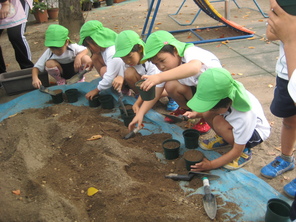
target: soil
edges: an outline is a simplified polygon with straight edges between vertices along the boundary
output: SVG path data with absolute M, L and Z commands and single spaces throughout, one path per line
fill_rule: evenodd
M 177 182 L 163 177 L 170 173 L 187 174 L 185 162 L 182 156 L 174 160 L 168 160 L 165 165 L 156 157 L 155 152 L 162 152 L 162 141 L 172 138 L 170 134 L 155 134 L 148 136 L 137 135 L 129 140 L 122 139 L 128 132 L 122 121 L 102 116 L 99 114 L 110 111 L 99 108 L 79 107 L 61 103 L 47 108 L 26 110 L 1 122 L 0 145 L 0 221 L 29 221 L 53 222 L 60 221 L 168 221 L 211 221 L 206 215 L 203 208 L 201 195 L 188 195 L 181 190 Z M 241 82 L 261 101 L 266 115 L 272 126 L 272 132 L 268 140 L 253 149 L 253 159 L 251 164 L 247 164 L 244 168 L 270 184 L 273 188 L 282 193 L 282 187 L 295 178 L 295 172 L 291 171 L 272 180 L 263 178 L 260 174 L 261 167 L 273 160 L 280 152 L 280 139 L 281 119 L 274 117 L 269 110 L 269 105 L 272 99 L 273 89 L 261 85 L 274 84 L 274 76 L 256 76 L 251 78 L 241 78 Z M 105 10 L 95 10 L 85 13 L 86 20 L 98 19 L 107 27 L 112 29 L 118 33 L 124 30 L 131 29 L 140 34 L 147 12 L 147 0 L 139 0 L 120 5 L 109 7 Z M 47 23 L 39 24 L 32 22 L 27 26 L 26 36 L 32 52 L 32 61 L 35 63 L 45 50 L 44 41 L 44 33 L 49 24 L 58 24 L 58 20 L 51 20 Z M 226 202 L 218 194 L 216 203 L 222 207 L 218 209 L 217 216 L 214 221 L 238 221 L 243 213 L 238 205 L 234 203 Z M 168 19 L 167 13 L 176 10 L 180 3 L 166 0 L 162 0 L 163 6 L 158 17 L 160 21 L 157 25 L 156 29 L 174 30 L 175 23 Z M 13 50 L 4 32 L 1 37 L 0 41 L 7 66 L 7 71 L 14 71 L 19 69 L 14 57 Z M 243 16 L 246 11 L 250 12 L 250 17 L 262 19 L 260 15 L 246 9 L 240 15 L 232 14 L 241 19 L 242 24 L 247 20 Z M 196 189 L 202 186 L 201 179 L 193 178 L 186 186 Z M 94 70 L 86 74 L 86 81 L 90 81 L 99 76 Z M 176 124 L 185 129 L 191 127 L 195 122 L 189 121 Z M 100 191 L 92 196 L 87 196 L 87 191 L 92 186 Z M 166 103 L 157 103 L 154 109 L 164 112 Z M 217 36 L 232 33 L 228 30 L 216 29 Z M 16 96 L 1 97 L 1 103 L 9 101 Z M 201 19 L 198 26 L 208 25 L 208 19 Z M 226 212 L 238 214 L 236 218 L 228 218 Z M 189 6 L 184 8 L 190 11 L 188 15 L 192 18 L 192 8 L 197 6 Z M 206 36 L 212 34 L 209 30 L 198 33 Z M 215 47 L 214 54 L 220 52 L 223 48 Z M 183 13 L 180 17 L 185 21 L 189 19 Z M 212 131 L 206 135 L 200 136 L 214 136 Z M 95 136 L 102 139 L 89 140 Z M 185 39 L 191 37 L 186 32 Z
M 203 153 L 199 151 L 195 150 L 188 150 L 190 151 L 186 151 L 184 154 L 184 157 L 182 157 L 186 160 L 196 162 L 200 162 L 204 157 Z
M 169 140 L 167 142 L 163 143 L 163 147 L 169 149 L 175 149 L 180 147 L 180 142 L 179 141 Z

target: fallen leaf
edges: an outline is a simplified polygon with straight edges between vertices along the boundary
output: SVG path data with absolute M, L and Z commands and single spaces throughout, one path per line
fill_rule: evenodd
M 158 25 L 162 24 L 163 23 L 159 22 L 157 23 L 155 24 Z
M 251 46 L 247 47 L 250 49 L 255 49 L 255 47 Z
M 222 45 L 223 44 L 219 44 L 215 47 L 221 47 Z
M 272 126 L 274 125 L 274 121 L 272 121 L 269 123 L 271 127 Z
M 275 147 L 276 150 L 281 151 L 281 147 Z
M 273 84 L 268 84 L 269 89 L 270 88 L 273 88 Z
M 242 73 L 237 73 L 237 75 L 241 75 L 240 76 L 244 74 Z
M 159 28 L 160 27 L 156 27 L 154 28 L 158 30 Z
M 100 191 L 100 190 L 97 189 L 93 187 L 89 187 L 87 191 L 87 195 L 90 196 L 92 196 Z
M 88 141 L 97 140 L 102 138 L 102 135 L 95 135 L 91 136 L 88 140 L 87 138 Z
M 282 177 L 286 180 L 290 180 L 290 177 L 284 176 Z
M 255 37 L 250 37 L 252 38 L 246 38 L 249 40 L 253 40 L 257 38 Z
M 15 190 L 11 192 L 16 195 L 20 195 L 21 191 L 20 193 L 20 190 Z

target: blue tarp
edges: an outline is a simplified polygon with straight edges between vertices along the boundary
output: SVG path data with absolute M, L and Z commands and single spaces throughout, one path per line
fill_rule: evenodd
M 222 178 L 211 181 L 211 188 L 214 194 L 220 197 L 225 201 L 237 204 L 241 209 L 237 211 L 226 212 L 229 221 L 264 221 L 264 217 L 268 200 L 272 198 L 279 198 L 287 202 L 291 205 L 292 201 L 278 192 L 266 182 L 255 175 L 243 169 L 232 171 L 220 169 L 216 170 L 212 170 L 211 173 L 218 175 Z M 34 90 L 0 106 L 0 121 L 23 110 L 30 108 L 41 108 L 53 105 L 50 101 L 51 99 L 50 95 L 42 93 L 38 90 Z M 174 139 L 181 141 L 181 155 L 185 151 L 182 133 L 183 129 L 173 124 L 169 124 L 163 121 L 163 116 L 151 109 L 145 116 L 145 127 L 140 131 L 142 135 L 148 135 L 152 133 L 170 133 Z M 91 82 L 77 83 L 72 85 L 54 86 L 49 89 L 61 89 L 64 91 L 71 88 L 77 88 L 80 93 L 79 100 L 71 104 L 78 106 L 88 106 L 88 102 L 84 95 L 97 86 L 99 79 L 97 79 Z M 179 183 L 181 188 L 185 191 L 188 196 L 196 194 L 204 194 L 202 187 L 195 190 L 187 187 L 184 181 Z M 205 151 L 198 148 L 198 150 L 202 151 L 209 160 L 217 158 L 220 154 L 214 151 Z M 133 104 L 136 98 L 125 96 L 123 101 L 127 104 Z M 112 94 L 116 101 L 118 99 L 117 93 L 111 90 L 108 90 L 103 93 Z M 114 112 L 119 112 L 118 109 L 114 109 L 109 113 L 104 115 L 115 117 Z M 156 154 L 158 158 L 163 158 L 163 154 L 157 153 Z M 240 219 L 237 218 L 237 215 L 241 215 Z M 217 208 L 223 208 L 223 204 Z

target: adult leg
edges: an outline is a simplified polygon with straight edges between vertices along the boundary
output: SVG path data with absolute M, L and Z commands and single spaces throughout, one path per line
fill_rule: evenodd
M 6 68 L 5 61 L 4 60 L 1 45 L 0 47 L 0 73 L 2 73 L 6 72 Z M 3 29 L 0 29 L 0 37 L 3 31 Z

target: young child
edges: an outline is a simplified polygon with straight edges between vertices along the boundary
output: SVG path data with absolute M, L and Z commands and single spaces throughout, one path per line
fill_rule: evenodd
M 276 66 L 276 71 L 277 75 L 276 80 L 276 86 L 274 92 L 274 97 L 270 107 L 272 114 L 280 118 L 283 118 L 281 133 L 281 155 L 276 157 L 273 161 L 265 166 L 261 170 L 261 175 L 267 178 L 274 178 L 282 174 L 295 168 L 295 160 L 293 152 L 296 141 L 296 108 L 295 104 L 296 98 L 293 102 L 293 94 L 288 92 L 289 88 L 291 92 L 293 92 L 292 88 L 294 78 L 296 65 L 295 60 L 295 47 L 296 43 L 295 38 L 295 32 L 293 32 L 295 25 L 295 17 L 286 13 L 277 3 L 278 2 L 271 0 L 271 7 L 273 10 L 269 13 L 270 18 L 268 22 L 266 33 L 267 38 L 272 41 L 275 40 L 280 40 L 279 57 Z M 296 177 L 293 180 L 284 186 L 283 190 L 289 197 L 294 198 L 296 194 Z M 274 25 L 279 23 L 279 26 Z
M 97 87 L 86 94 L 85 97 L 90 100 L 96 95 L 102 91 L 112 87 L 117 91 L 121 91 L 124 79 L 123 80 L 124 70 L 124 62 L 119 58 L 113 58 L 115 51 L 115 41 L 118 34 L 112 30 L 103 26 L 102 23 L 96 20 L 92 20 L 87 22 L 81 27 L 80 32 L 80 44 L 82 44 L 88 48 L 92 54 L 91 58 L 94 66 L 102 78 Z
M 161 30 L 153 33 L 149 36 L 146 42 L 144 57 L 141 61 L 149 60 L 159 68 L 162 72 L 156 75 L 145 75 L 141 77 L 146 80 L 141 86 L 142 89 L 147 90 L 153 86 L 161 83 L 165 83 L 164 87 L 169 96 L 175 100 L 178 104 L 179 108 L 170 114 L 176 116 L 184 114 L 189 109 L 186 104 L 189 99 L 191 99 L 195 91 L 195 87 L 198 81 L 199 75 L 209 68 L 216 67 L 221 67 L 221 65 L 218 58 L 210 52 L 200 48 L 190 43 L 179 42 L 173 35 L 166 31 Z M 130 124 L 129 129 L 132 130 L 136 124 L 141 125 L 145 114 L 151 109 L 153 104 L 148 104 L 144 106 L 143 104 L 134 119 Z M 202 118 L 193 128 L 201 132 L 207 132 L 210 128 Z M 166 117 L 164 121 L 173 122 L 171 119 Z
M 69 79 L 77 73 L 82 70 L 88 68 L 91 63 L 91 59 L 89 55 L 86 47 L 71 42 L 68 36 L 69 32 L 68 29 L 60 25 L 52 24 L 47 29 L 45 35 L 45 46 L 48 48 L 38 60 L 34 66 L 32 70 L 32 85 L 36 88 L 40 88 L 41 82 L 38 76 L 40 70 L 41 73 L 45 69 L 48 73 L 51 76 L 55 79 L 58 85 L 62 85 L 66 84 L 66 79 Z
M 119 34 L 116 40 L 115 45 L 116 52 L 113 58 L 118 57 L 122 59 L 126 65 L 126 69 L 124 73 L 124 80 L 128 87 L 132 89 L 137 95 L 139 90 L 135 87 L 135 83 L 140 80 L 142 75 L 151 75 L 160 73 L 156 66 L 149 61 L 141 62 L 144 52 L 144 42 L 142 41 L 137 33 L 131 30 L 126 30 L 119 33 Z M 150 103 L 156 101 L 161 97 L 163 90 L 164 84 L 161 84 L 156 87 L 156 95 L 154 100 L 150 101 L 144 101 Z M 144 100 L 141 99 L 141 96 L 139 96 L 133 106 L 133 109 L 136 114 Z M 178 105 L 173 100 L 169 100 L 167 108 L 169 111 L 173 111 L 177 109 Z M 166 96 L 166 93 L 164 91 L 163 96 Z
M 261 105 L 254 95 L 247 91 L 241 83 L 233 79 L 230 73 L 226 70 L 222 68 L 211 68 L 201 74 L 197 87 L 195 95 L 187 104 L 194 112 L 187 112 L 183 115 L 193 118 L 196 112 L 201 113 L 203 117 L 216 133 L 216 136 L 208 140 L 200 141 L 199 146 L 203 149 L 208 150 L 212 150 L 223 147 L 228 144 L 232 145 L 232 149 L 220 157 L 211 161 L 206 158 L 201 162 L 191 166 L 192 171 L 205 171 L 221 167 L 223 166 L 231 171 L 242 167 L 251 160 L 252 154 L 250 149 L 267 139 L 270 133 L 270 126 L 265 116 Z

